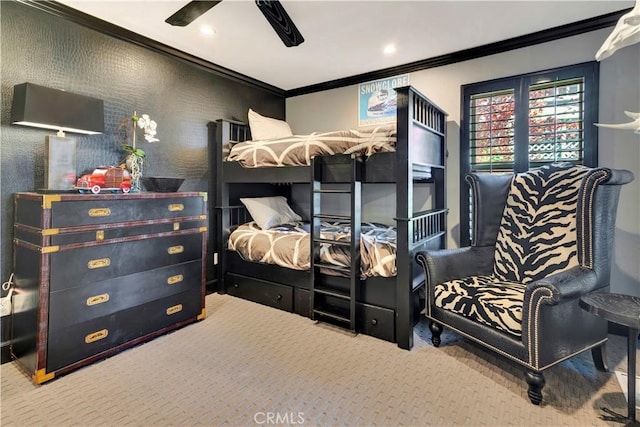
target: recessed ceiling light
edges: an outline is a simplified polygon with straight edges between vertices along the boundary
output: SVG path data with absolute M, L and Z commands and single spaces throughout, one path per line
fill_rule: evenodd
M 396 46 L 393 44 L 388 44 L 384 47 L 383 51 L 385 55 L 390 55 L 395 53 L 396 51 Z
M 202 25 L 200 28 L 201 33 L 208 36 L 211 36 L 215 34 L 215 30 L 211 27 L 207 25 Z

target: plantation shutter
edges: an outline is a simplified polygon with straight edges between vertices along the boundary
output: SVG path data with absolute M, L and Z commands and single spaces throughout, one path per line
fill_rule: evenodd
M 514 89 L 499 91 L 472 95 L 470 101 L 469 124 L 469 150 L 471 171 L 478 172 L 502 172 L 514 170 L 515 134 L 515 114 Z
M 583 164 L 583 143 L 585 106 L 584 105 L 584 78 L 533 85 L 529 87 L 529 108 L 528 155 L 530 168 L 541 166 L 548 163 L 558 161 L 569 161 L 579 164 Z
M 515 159 L 515 89 L 510 89 L 501 90 L 471 95 L 469 102 L 469 143 L 470 171 L 478 173 L 496 173 L 513 171 Z M 471 218 L 473 217 L 473 206 L 471 192 L 467 191 L 467 204 L 469 211 L 467 224 L 469 238 L 473 239 L 473 230 Z
M 598 135 L 597 130 L 593 124 L 598 119 L 599 65 L 597 61 L 585 63 L 481 82 L 461 86 L 462 110 L 460 137 L 460 241 L 462 246 L 468 245 L 473 237 L 471 223 L 473 216 L 470 190 L 464 180 L 465 173 L 518 173 L 550 163 L 562 161 L 593 167 L 597 167 Z

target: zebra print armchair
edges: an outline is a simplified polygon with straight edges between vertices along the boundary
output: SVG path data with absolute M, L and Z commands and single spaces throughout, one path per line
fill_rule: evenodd
M 471 189 L 473 202 L 472 246 L 456 249 L 420 252 L 416 259 L 424 268 L 426 280 L 425 315 L 429 318 L 433 344 L 437 347 L 441 344 L 440 336 L 444 325 L 525 367 L 529 398 L 533 404 L 540 404 L 545 380 L 542 370 L 591 348 L 595 365 L 599 370 L 606 371 L 605 346 L 607 339 L 607 322 L 579 308 L 578 299 L 589 292 L 609 292 L 611 254 L 620 186 L 633 180 L 633 174 L 627 170 L 594 169 L 567 163 L 556 163 L 523 173 L 514 175 L 469 174 L 465 178 Z

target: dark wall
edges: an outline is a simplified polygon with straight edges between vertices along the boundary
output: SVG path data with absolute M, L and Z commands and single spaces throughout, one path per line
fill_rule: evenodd
M 185 62 L 106 35 L 20 3 L 2 1 L 0 17 L 1 63 L 1 88 L 0 203 L 1 215 L 0 280 L 7 281 L 12 268 L 13 193 L 38 189 L 44 185 L 44 140 L 50 131 L 11 125 L 10 120 L 14 85 L 28 82 L 102 99 L 105 107 L 105 134 L 95 136 L 72 135 L 77 139 L 77 174 L 99 165 L 117 164 L 123 156 L 114 134 L 120 119 L 131 116 L 133 112 L 148 113 L 158 124 L 158 143 L 137 142 L 147 152 L 143 173 L 148 176 L 175 176 L 187 178 L 181 190 L 207 191 L 209 168 L 207 161 L 207 123 L 218 118 L 237 118 L 245 120 L 249 107 L 273 117 L 284 118 L 285 98 L 257 87 L 236 82 Z

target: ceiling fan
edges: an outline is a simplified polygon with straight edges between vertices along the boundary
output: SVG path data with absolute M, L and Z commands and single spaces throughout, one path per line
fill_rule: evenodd
M 288 47 L 297 46 L 304 42 L 304 38 L 299 31 L 279 1 L 275 0 L 254 0 L 257 6 L 283 42 Z M 191 1 L 164 21 L 174 26 L 186 26 L 222 1 L 218 0 L 216 1 Z

